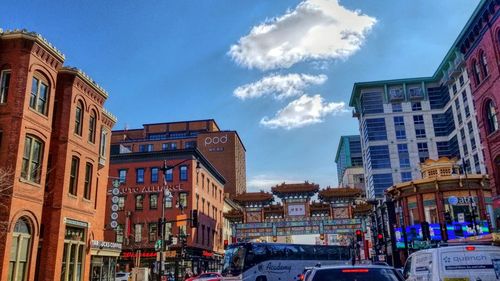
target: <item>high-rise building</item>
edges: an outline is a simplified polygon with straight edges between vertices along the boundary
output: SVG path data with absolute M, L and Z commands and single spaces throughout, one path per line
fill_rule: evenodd
M 362 158 L 361 141 L 359 135 L 354 135 L 350 136 L 341 136 L 336 155 L 335 162 L 337 166 L 337 173 L 339 185 L 340 186 L 352 187 L 364 189 L 364 174 Z
M 470 88 L 466 71 L 460 69 L 460 56 L 452 52 L 441 65 L 440 69 L 431 77 L 354 83 L 350 104 L 355 108 L 354 115 L 359 120 L 366 189 L 368 198 L 382 197 L 386 189 L 394 184 L 421 178 L 420 164 L 429 158 L 434 159 L 444 156 L 462 159 L 469 173 L 485 173 L 485 168 L 480 148 L 480 142 Z M 452 81 L 444 81 L 443 72 L 451 71 L 449 61 L 455 62 L 458 68 Z
M 0 226 L 0 280 L 73 280 L 89 280 L 91 271 L 114 276 L 114 267 L 108 266 L 115 263 L 120 251 L 120 245 L 104 242 L 105 192 L 108 178 L 109 136 L 116 119 L 102 107 L 109 95 L 90 78 L 78 69 L 63 67 L 65 57 L 39 34 L 23 31 L 0 32 L 0 176 Z
M 121 153 L 153 151 L 170 151 L 178 149 L 197 148 L 215 167 L 225 178 L 224 192 L 229 193 L 231 197 L 246 191 L 246 163 L 245 156 L 246 150 L 237 132 L 229 130 L 220 130 L 218 125 L 213 119 L 203 120 L 149 124 L 145 124 L 142 129 L 122 130 L 113 131 L 111 149 L 114 154 Z

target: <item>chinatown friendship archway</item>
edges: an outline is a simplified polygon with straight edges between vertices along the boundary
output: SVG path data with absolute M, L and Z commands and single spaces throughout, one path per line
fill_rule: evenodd
M 292 184 L 283 183 L 271 188 L 272 193 L 264 192 L 257 192 L 243 193 L 236 196 L 232 199 L 241 206 L 241 210 L 233 210 L 225 213 L 224 217 L 232 222 L 232 230 L 233 242 L 272 236 L 285 236 L 311 234 L 319 234 L 321 238 L 326 234 L 337 234 L 352 235 L 358 229 L 362 229 L 362 221 L 359 217 L 368 213 L 372 207 L 365 204 L 354 204 L 362 195 L 362 190 L 353 188 L 327 188 L 320 191 L 319 185 L 307 182 Z M 311 197 L 317 194 L 319 201 L 311 202 Z M 275 197 L 281 199 L 281 203 L 273 203 Z

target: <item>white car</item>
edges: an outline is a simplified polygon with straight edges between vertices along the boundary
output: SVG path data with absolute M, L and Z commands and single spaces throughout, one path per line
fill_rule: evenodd
M 459 246 L 448 246 L 418 251 L 410 255 L 406 262 L 403 273 L 404 278 L 408 281 L 427 280 L 431 281 L 450 280 L 468 280 L 495 281 L 500 279 L 500 247 L 485 245 L 463 245 Z
M 129 280 L 130 272 L 117 272 L 115 275 L 115 281 L 127 281 Z

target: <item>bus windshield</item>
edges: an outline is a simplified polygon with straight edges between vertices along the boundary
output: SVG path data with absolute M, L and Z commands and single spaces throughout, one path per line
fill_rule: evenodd
M 244 263 L 246 252 L 246 248 L 243 244 L 238 246 L 228 248 L 225 252 L 224 262 L 222 272 L 222 276 L 236 276 L 242 273 L 244 267 Z

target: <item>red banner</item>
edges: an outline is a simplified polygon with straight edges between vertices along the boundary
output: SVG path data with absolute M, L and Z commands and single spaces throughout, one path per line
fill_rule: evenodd
M 136 258 L 137 256 L 137 252 L 123 252 L 122 254 L 122 258 Z M 140 255 L 140 257 L 156 257 L 157 255 L 157 253 L 155 252 L 141 252 Z

